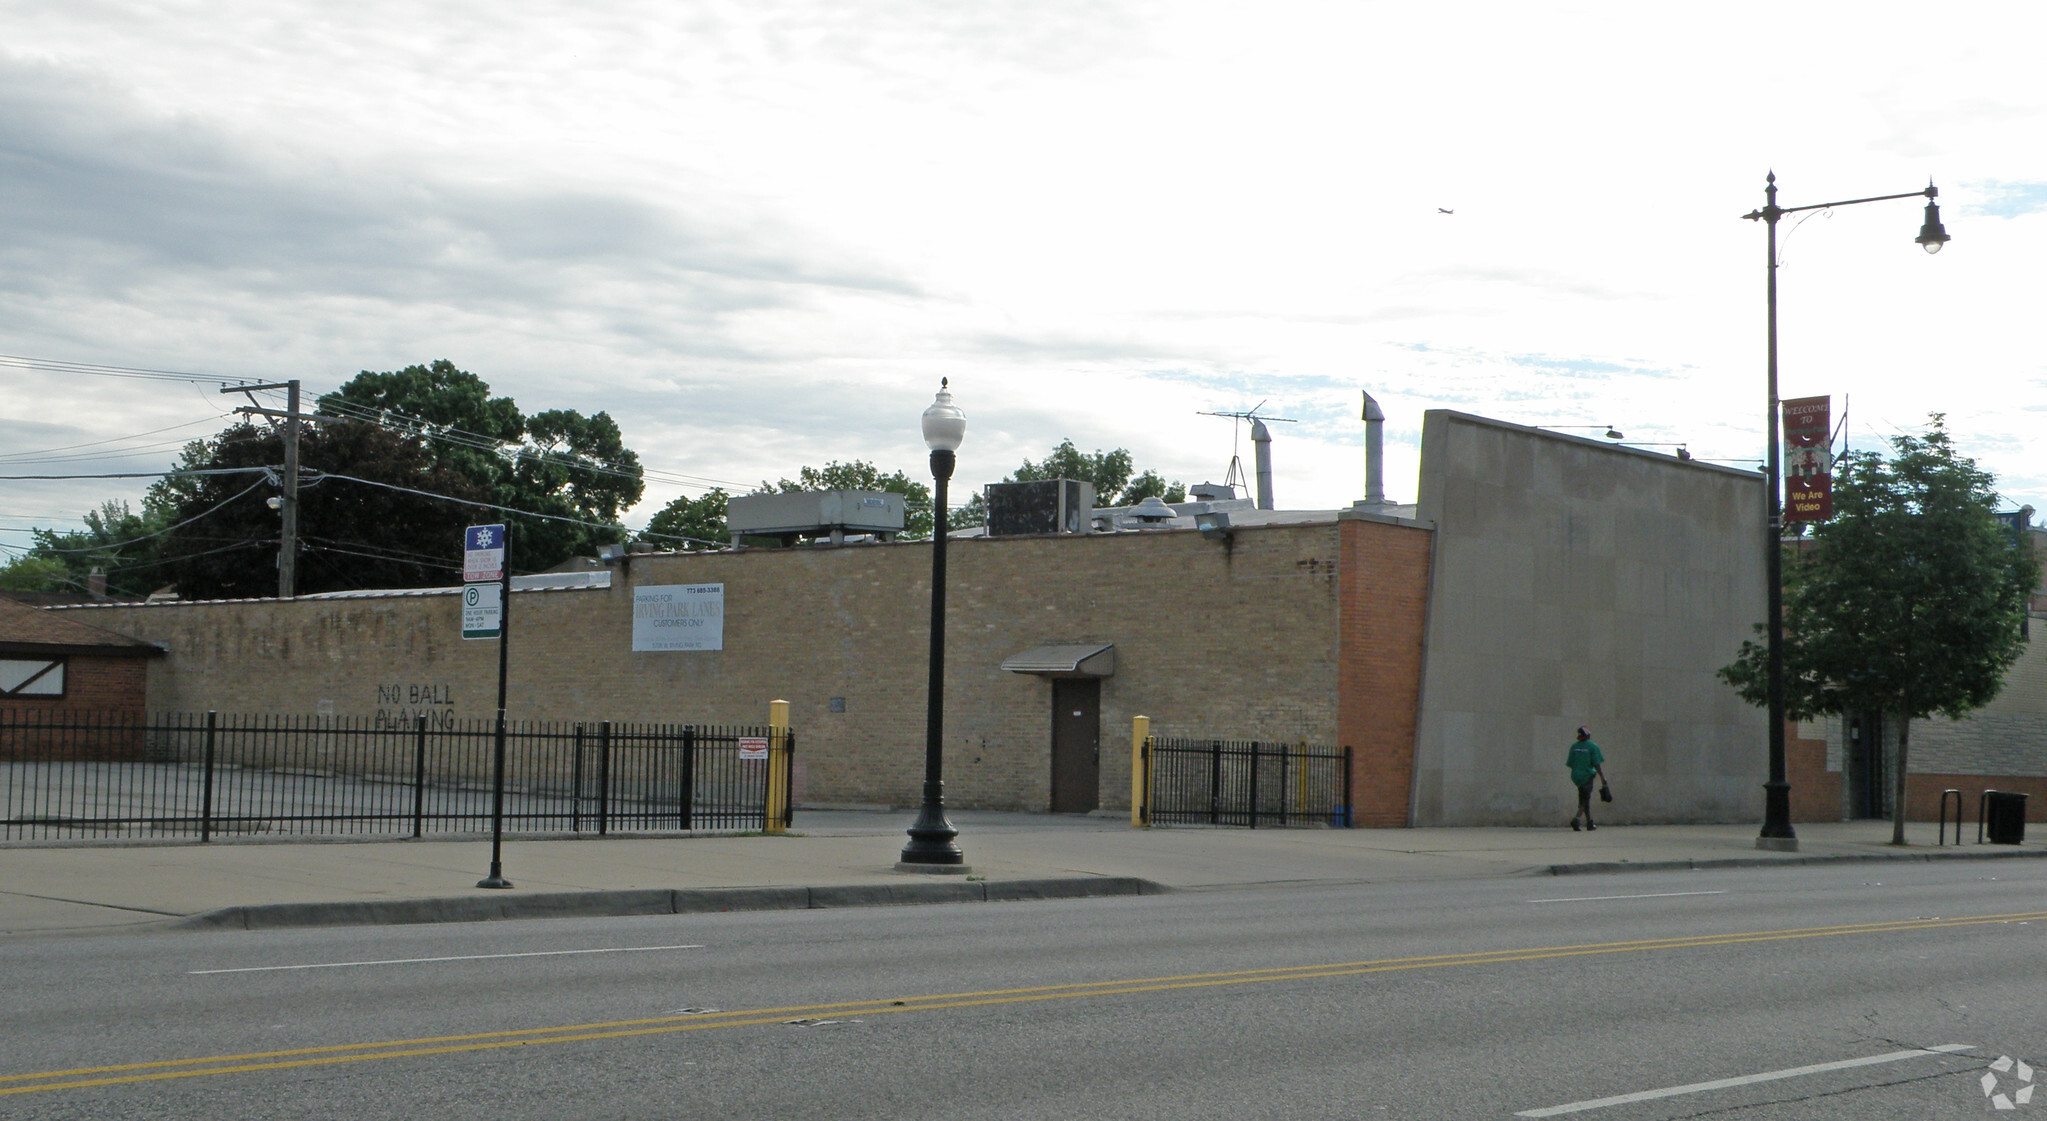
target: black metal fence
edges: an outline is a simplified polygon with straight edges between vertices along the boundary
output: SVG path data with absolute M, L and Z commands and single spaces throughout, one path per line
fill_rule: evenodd
M 1147 737 L 1143 747 L 1144 778 L 1140 820 L 1148 824 L 1206 824 L 1250 827 L 1329 825 L 1349 828 L 1352 750 L 1297 744 L 1153 737 Z
M 381 725 L 355 718 L 174 713 L 136 721 L 98 713 L 0 713 L 0 839 L 190 836 L 204 842 L 222 834 L 377 834 L 418 837 L 430 833 L 489 832 L 492 816 L 495 721 Z M 793 734 L 763 727 L 606 723 L 507 723 L 504 821 L 507 832 L 757 831 L 790 822 Z M 780 796 L 769 798 L 771 773 Z

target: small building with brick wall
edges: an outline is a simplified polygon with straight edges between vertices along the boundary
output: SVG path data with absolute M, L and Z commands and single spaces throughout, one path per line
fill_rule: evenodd
M 0 598 L 0 758 L 15 748 L 7 723 L 83 717 L 120 724 L 139 721 L 145 712 L 150 662 L 163 656 L 164 650 L 153 643 L 91 624 L 81 617 Z

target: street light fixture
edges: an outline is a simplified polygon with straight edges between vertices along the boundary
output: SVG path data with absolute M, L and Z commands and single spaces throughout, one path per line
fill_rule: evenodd
M 941 380 L 941 390 L 922 416 L 922 432 L 930 453 L 930 465 L 935 484 L 929 671 L 923 800 L 918 820 L 909 828 L 910 843 L 902 849 L 898 870 L 922 872 L 964 872 L 963 855 L 955 840 L 959 832 L 944 816 L 942 772 L 944 647 L 947 536 L 948 532 L 948 483 L 955 469 L 955 452 L 963 440 L 966 423 L 963 413 L 953 402 L 946 379 Z
M 1789 785 L 1786 777 L 1785 712 L 1783 662 L 1781 451 L 1779 432 L 1777 294 L 1777 222 L 1787 214 L 1872 202 L 1917 197 L 1928 198 L 1924 222 L 1916 241 L 1930 254 L 1937 253 L 1950 238 L 1939 220 L 1936 189 L 1931 182 L 1921 191 L 1794 207 L 1778 207 L 1774 171 L 1767 175 L 1766 206 L 1742 216 L 1746 220 L 1762 220 L 1767 225 L 1767 350 L 1768 516 L 1765 541 L 1767 600 L 1767 688 L 1769 764 L 1764 821 L 1755 845 L 1763 850 L 1796 851 L 1799 845 L 1790 822 Z

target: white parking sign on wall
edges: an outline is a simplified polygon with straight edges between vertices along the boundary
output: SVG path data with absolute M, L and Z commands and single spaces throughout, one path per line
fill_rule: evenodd
M 724 594 L 723 583 L 715 584 L 644 586 L 635 589 L 632 648 L 635 652 L 685 651 L 722 651 Z

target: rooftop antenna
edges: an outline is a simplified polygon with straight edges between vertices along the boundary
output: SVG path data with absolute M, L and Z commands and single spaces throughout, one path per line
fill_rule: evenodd
M 1268 402 L 1262 401 L 1249 410 L 1233 411 L 1197 411 L 1197 415 L 1203 415 L 1230 418 L 1233 422 L 1232 455 L 1223 485 L 1231 487 L 1234 495 L 1235 488 L 1241 486 L 1248 492 L 1251 487 L 1242 467 L 1239 452 L 1242 421 L 1273 423 L 1298 423 L 1295 419 L 1262 416 L 1257 412 Z

